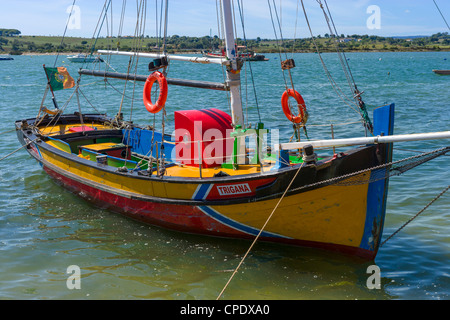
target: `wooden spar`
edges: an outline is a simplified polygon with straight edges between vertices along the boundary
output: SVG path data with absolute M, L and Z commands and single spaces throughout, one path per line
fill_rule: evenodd
M 156 59 L 166 57 L 170 60 L 174 60 L 181 61 L 196 63 L 205 64 L 212 64 L 229 65 L 231 61 L 229 61 L 224 58 L 215 58 L 199 57 L 185 56 L 165 54 L 154 53 L 132 52 L 119 51 L 107 50 L 98 50 L 99 54 L 109 55 L 132 56 Z
M 190 87 L 196 88 L 209 89 L 223 91 L 229 91 L 229 88 L 225 84 L 216 82 L 212 82 L 192 80 L 175 79 L 171 78 L 167 78 L 167 83 L 170 85 L 174 85 Z M 118 79 L 132 81 L 145 82 L 149 76 L 112 72 L 98 71 L 94 70 L 80 69 L 79 72 L 80 75 L 86 75 L 98 77 Z
M 341 147 L 374 144 L 393 143 L 400 142 L 423 141 L 427 140 L 450 139 L 450 131 L 445 131 L 443 132 L 426 133 L 416 134 L 397 135 L 387 136 L 366 137 L 358 138 L 341 139 L 329 140 L 322 140 L 303 142 L 288 143 L 280 144 L 280 150 L 285 150 L 302 149 L 306 146 L 310 145 L 316 148 Z
M 230 0 L 222 0 L 222 7 L 225 35 L 226 52 L 227 58 L 231 62 L 230 68 L 227 68 L 227 82 L 230 87 L 231 108 L 233 127 L 240 126 L 244 129 L 244 118 L 240 93 L 240 70 L 238 66 L 237 59 L 236 45 L 234 31 L 231 2 Z

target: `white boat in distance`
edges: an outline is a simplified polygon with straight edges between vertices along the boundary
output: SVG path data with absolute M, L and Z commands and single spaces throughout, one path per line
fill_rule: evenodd
M 99 62 L 103 62 L 103 60 L 101 57 L 97 56 L 81 54 L 77 54 L 77 55 L 67 57 L 69 61 L 76 63 L 82 63 Z
M 9 56 L 0 56 L 0 61 L 13 60 L 15 60 L 13 58 L 8 55 Z

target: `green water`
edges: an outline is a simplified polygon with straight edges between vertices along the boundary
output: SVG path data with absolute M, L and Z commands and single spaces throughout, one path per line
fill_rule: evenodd
M 56 185 L 23 149 L 0 163 L 0 299 L 106 299 L 215 300 L 249 247 L 251 242 L 186 235 L 141 224 L 118 215 L 94 207 Z M 224 293 L 223 299 L 301 300 L 320 299 L 450 299 L 450 198 L 447 194 L 381 248 L 375 262 L 369 263 L 338 255 L 309 249 L 260 243 L 256 245 Z M 450 53 L 356 53 L 347 55 L 352 71 L 371 113 L 375 107 L 392 102 L 396 103 L 395 133 L 400 134 L 450 130 L 450 76 L 436 76 L 431 69 L 450 69 Z M 2 157 L 21 147 L 12 129 L 14 120 L 36 116 L 45 88 L 45 75 L 41 65 L 53 66 L 55 56 L 21 56 L 12 61 L 2 61 L 0 67 L 0 96 Z M 292 71 L 296 89 L 302 93 L 309 110 L 308 134 L 311 139 L 331 137 L 330 124 L 334 122 L 336 139 L 364 134 L 361 124 L 342 125 L 359 120 L 357 114 L 340 100 L 327 80 L 317 54 L 295 54 L 297 68 Z M 450 183 L 449 157 L 443 156 L 391 180 L 384 237 L 388 236 L 419 211 Z M 279 55 L 267 54 L 271 61 L 252 64 L 261 119 L 267 127 L 279 129 L 284 140 L 291 138 L 292 129 L 281 110 L 280 101 L 284 88 L 284 81 L 278 67 Z M 172 130 L 173 111 L 194 108 L 217 107 L 227 111 L 225 94 L 206 90 L 170 87 L 167 108 L 167 133 Z M 124 82 L 111 80 L 114 90 L 100 79 L 82 77 L 82 91 L 99 112 L 117 113 Z M 220 67 L 172 63 L 169 77 L 216 81 L 224 80 Z M 133 101 L 133 84 L 129 83 L 123 109 L 126 120 L 132 110 L 134 122 L 153 125 L 153 116 L 146 112 L 141 100 L 142 84 L 136 84 L 136 93 Z M 417 151 L 429 151 L 448 145 L 448 141 L 419 142 L 395 145 L 395 160 L 415 155 Z M 81 290 L 69 290 L 66 285 L 67 267 L 77 265 L 81 270 Z M 367 266 L 375 264 L 381 269 L 381 289 L 368 289 L 367 284 Z M 348 91 L 345 78 L 340 75 L 341 68 L 335 55 L 325 54 L 325 61 L 341 86 Z M 256 124 L 259 119 L 252 88 L 244 96 L 244 106 L 248 106 L 249 122 Z M 60 56 L 58 65 L 64 65 L 76 79 L 79 66 Z M 128 62 L 127 58 L 116 58 L 110 64 L 122 73 Z M 60 106 L 72 94 L 71 90 L 56 92 Z M 74 98 L 67 108 L 70 113 L 79 110 Z M 146 61 L 141 60 L 138 73 L 146 74 Z M 84 111 L 94 112 L 85 99 L 81 97 Z M 159 114 L 154 121 L 161 130 L 161 118 Z M 249 73 L 242 72 L 244 82 Z M 52 103 L 48 99 L 45 104 L 50 108 Z

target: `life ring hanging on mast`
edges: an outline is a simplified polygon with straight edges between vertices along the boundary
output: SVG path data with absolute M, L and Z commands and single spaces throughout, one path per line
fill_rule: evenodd
M 306 125 L 308 118 L 308 114 L 307 110 L 306 105 L 303 98 L 300 93 L 293 89 L 288 89 L 283 93 L 281 101 L 282 108 L 284 113 L 288 119 L 290 121 L 298 125 Z M 299 112 L 297 116 L 293 115 L 289 104 L 289 100 L 290 96 L 296 100 Z
M 158 71 L 154 71 L 147 79 L 144 87 L 143 94 L 143 101 L 146 108 L 149 113 L 155 114 L 161 111 L 164 107 L 167 100 L 168 92 L 168 87 L 167 80 L 164 75 L 164 74 Z M 157 101 L 153 104 L 151 94 L 153 85 L 157 80 L 159 87 L 159 96 Z

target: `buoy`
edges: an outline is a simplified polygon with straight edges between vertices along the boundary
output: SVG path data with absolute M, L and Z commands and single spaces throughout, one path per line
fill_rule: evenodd
M 167 99 L 168 91 L 167 81 L 164 75 L 160 71 L 156 71 L 149 76 L 146 82 L 144 87 L 143 98 L 144 104 L 148 112 L 155 114 L 162 110 L 164 107 Z M 160 89 L 159 97 L 156 103 L 152 103 L 151 94 L 152 87 L 155 82 L 158 82 Z

